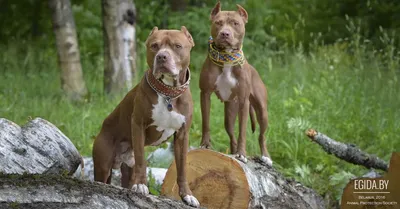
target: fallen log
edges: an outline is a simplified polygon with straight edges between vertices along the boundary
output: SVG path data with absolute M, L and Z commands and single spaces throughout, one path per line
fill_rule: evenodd
M 91 209 L 100 208 L 127 209 L 152 209 L 156 208 L 175 209 L 190 209 L 191 207 L 187 206 L 180 201 L 176 201 L 169 199 L 150 195 L 146 196 L 139 195 L 134 193 L 130 190 L 117 187 L 96 182 L 84 181 L 67 176 L 30 174 L 23 175 L 13 174 L 0 174 L 0 208 L 26 208 L 33 209 L 56 208 Z
M 359 149 L 356 145 L 352 144 L 347 144 L 336 141 L 327 136 L 312 129 L 309 129 L 305 134 L 313 141 L 320 145 L 323 149 L 325 151 L 329 154 L 333 154 L 340 159 L 344 160 L 350 163 L 357 165 L 361 165 L 369 169 L 374 168 L 386 171 L 388 170 L 388 164 L 383 160 L 375 156 L 369 154 Z
M 264 163 L 258 158 L 251 159 L 245 164 L 237 160 L 232 156 L 205 149 L 198 149 L 188 152 L 187 159 L 187 178 L 189 186 L 195 196 L 199 201 L 201 205 L 210 209 L 216 208 L 229 209 L 233 208 L 237 209 L 246 208 L 266 208 L 275 209 L 296 208 L 319 209 L 324 209 L 324 201 L 317 193 L 295 181 L 287 179 L 281 175 L 278 171 Z M 179 199 L 178 190 L 176 183 L 176 169 L 174 161 L 168 170 L 162 186 L 161 194 L 174 199 Z
M 30 121 L 22 127 L 4 118 L 0 118 L 0 173 L 19 173 L 17 174 L 27 173 L 60 174 L 65 173 L 65 172 L 72 175 L 81 162 L 82 159 L 78 151 L 68 138 L 55 126 L 46 120 L 39 118 Z

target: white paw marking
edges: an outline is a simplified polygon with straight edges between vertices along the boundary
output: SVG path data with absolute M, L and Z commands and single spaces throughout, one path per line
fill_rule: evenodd
M 138 193 L 144 195 L 148 195 L 149 193 L 148 187 L 144 184 L 134 184 L 132 188 L 133 192 Z
M 196 208 L 200 206 L 200 204 L 199 202 L 194 196 L 190 195 L 186 195 L 183 199 L 184 203 L 190 206 L 195 207 L 196 207 Z
M 261 159 L 263 162 L 270 166 L 272 166 L 273 162 L 270 158 L 266 156 L 262 156 Z
M 224 64 L 223 71 L 219 76 L 218 76 L 215 84 L 216 86 L 216 88 L 220 96 L 223 101 L 228 101 L 231 95 L 232 91 L 231 89 L 236 86 L 237 82 L 237 80 L 232 74 L 232 66 L 227 65 L 225 66 Z
M 165 102 L 165 100 L 162 96 L 158 95 L 158 103 L 154 105 L 153 106 L 152 114 L 152 118 L 154 122 L 150 125 L 153 125 L 157 127 L 156 130 L 163 133 L 159 140 L 158 140 L 151 145 L 155 146 L 158 145 L 165 141 L 173 134 L 182 127 L 182 126 L 185 121 L 185 116 L 181 114 L 174 111 L 168 111 L 167 106 Z
M 238 154 L 237 153 L 236 158 L 244 163 L 247 163 L 247 158 L 243 155 Z

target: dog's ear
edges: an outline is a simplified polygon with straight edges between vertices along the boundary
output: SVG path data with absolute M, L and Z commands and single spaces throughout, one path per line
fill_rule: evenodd
M 156 26 L 151 30 L 150 34 L 149 34 L 147 39 L 145 43 L 147 46 L 148 40 L 148 39 L 154 32 L 158 31 L 158 27 Z
M 151 31 L 149 35 L 150 37 L 154 32 L 158 31 L 158 27 L 156 25 Z
M 191 35 L 185 26 L 181 26 L 181 30 L 185 35 L 188 39 L 192 46 L 193 48 L 195 45 L 194 41 Z
M 221 11 L 221 7 L 220 2 L 219 0 L 213 9 L 210 15 L 210 20 L 213 20 L 216 15 Z
M 238 9 L 237 11 L 243 19 L 246 24 L 248 21 L 248 14 L 246 10 L 241 6 L 237 4 Z

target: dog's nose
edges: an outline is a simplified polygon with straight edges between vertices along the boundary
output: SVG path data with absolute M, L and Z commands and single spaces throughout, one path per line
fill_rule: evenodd
M 222 38 L 229 38 L 230 36 L 230 32 L 228 31 L 221 31 L 220 34 Z
M 158 53 L 156 57 L 158 63 L 159 62 L 163 62 L 167 61 L 167 60 L 169 57 L 169 53 L 167 52 L 161 52 L 159 53 Z

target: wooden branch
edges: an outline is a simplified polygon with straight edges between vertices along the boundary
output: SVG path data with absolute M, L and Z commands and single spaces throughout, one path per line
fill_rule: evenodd
M 51 208 L 71 208 L 78 209 L 101 208 L 126 209 L 152 209 L 156 208 L 175 209 L 191 209 L 191 207 L 187 206 L 181 201 L 176 201 L 162 197 L 158 197 L 150 195 L 146 196 L 139 195 L 134 193 L 130 190 L 117 187 L 96 182 L 84 181 L 67 176 L 30 174 L 23 175 L 13 174 L 0 174 L 0 208 L 32 208 L 36 209 Z
M 356 146 L 352 144 L 347 144 L 335 141 L 327 136 L 312 129 L 309 129 L 305 134 L 313 141 L 320 145 L 323 149 L 325 151 L 329 154 L 333 154 L 337 157 L 350 163 L 357 165 L 361 165 L 367 168 L 374 168 L 386 171 L 388 170 L 388 164 L 383 160 L 375 156 L 368 154 L 361 150 Z

